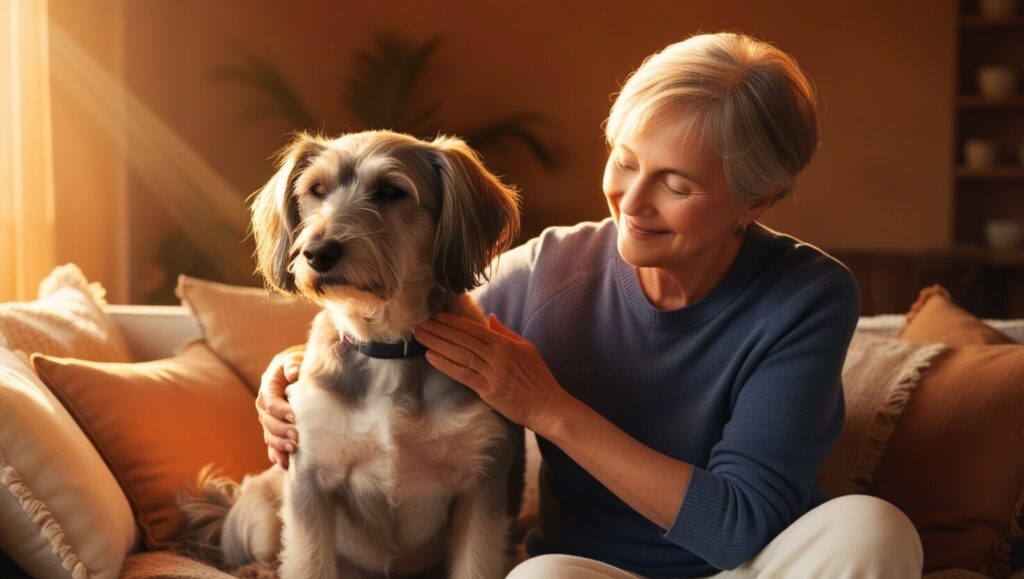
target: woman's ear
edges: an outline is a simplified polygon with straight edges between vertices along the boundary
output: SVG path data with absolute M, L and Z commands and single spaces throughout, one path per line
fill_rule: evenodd
M 294 186 L 298 177 L 324 148 L 323 140 L 303 132 L 298 134 L 291 143 L 278 154 L 278 171 L 260 190 L 253 194 L 251 209 L 251 225 L 256 244 L 257 271 L 261 273 L 267 285 L 278 292 L 289 293 L 296 291 L 294 276 L 290 271 L 291 251 L 300 222 Z
M 440 137 L 432 143 L 437 153 L 435 164 L 441 179 L 441 198 L 439 219 L 434 251 L 434 274 L 438 284 L 454 293 L 463 293 L 479 285 L 481 275 L 486 276 L 486 269 L 493 259 L 512 244 L 519 232 L 519 196 L 515 189 L 502 183 L 482 165 L 476 153 L 461 140 L 449 137 Z
M 782 189 L 780 185 L 771 191 L 768 195 L 766 195 L 752 205 L 748 206 L 740 215 L 738 219 L 740 226 L 745 227 L 755 221 L 769 209 L 773 206 Z

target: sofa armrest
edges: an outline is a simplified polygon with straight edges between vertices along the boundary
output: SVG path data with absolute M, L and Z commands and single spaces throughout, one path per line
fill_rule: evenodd
M 201 335 L 200 326 L 190 311 L 182 306 L 110 305 L 105 305 L 104 309 L 117 325 L 121 331 L 135 360 L 142 361 L 158 359 L 172 356 L 177 348 L 187 340 Z

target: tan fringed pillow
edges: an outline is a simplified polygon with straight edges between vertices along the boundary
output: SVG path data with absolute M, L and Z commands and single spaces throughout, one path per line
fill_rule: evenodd
M 177 295 L 194 313 L 210 348 L 234 369 L 254 393 L 258 391 L 261 377 L 274 355 L 292 346 L 305 343 L 313 317 L 320 311 L 319 307 L 298 298 L 291 299 L 269 293 L 263 289 L 242 287 L 201 280 L 181 275 L 178 280 Z
M 68 413 L 22 358 L 12 351 L 0 347 L 0 550 L 8 554 L 22 569 L 34 577 L 65 578 L 89 576 L 110 579 L 118 578 L 125 557 L 137 543 L 138 534 L 129 504 L 115 479 L 96 450 Z M 5 576 L 0 563 L 0 576 Z
M 1014 340 L 983 322 L 954 303 L 948 291 L 940 285 L 934 285 L 922 290 L 906 316 L 906 322 L 898 337 L 904 340 L 922 342 L 939 342 L 953 346 L 1004 344 L 1013 344 Z
M 31 358 L 38 374 L 70 412 L 107 463 L 131 504 L 147 547 L 155 549 L 169 548 L 183 521 L 176 505 L 176 496 L 206 463 L 213 463 L 227 475 L 239 481 L 244 474 L 262 471 L 269 466 L 253 396 L 241 381 L 203 342 L 197 341 L 186 346 L 176 357 L 133 364 L 99 363 L 35 355 Z
M 1011 341 L 953 303 L 943 289 L 936 287 L 925 289 L 912 308 L 903 338 L 939 342 L 956 345 L 940 356 L 925 374 L 896 425 L 896 431 L 867 491 L 894 504 L 905 512 L 918 528 L 924 547 L 924 572 L 953 568 L 975 570 L 998 578 L 1010 575 L 1012 551 L 1024 554 L 1024 385 L 1024 347 Z
M 6 339 L 8 348 L 28 353 L 39 352 L 51 355 L 100 361 L 129 362 L 132 358 L 118 328 L 102 309 L 105 304 L 105 289 L 97 282 L 89 283 L 76 265 L 68 264 L 56 267 L 40 284 L 38 300 L 30 302 L 10 302 L 0 305 L 0 335 Z
M 896 422 L 924 372 L 945 347 L 937 344 L 917 344 L 889 338 L 860 334 L 855 334 L 849 347 L 842 374 L 846 412 L 844 427 L 839 440 L 828 456 L 819 474 L 818 483 L 833 497 L 863 492 L 872 478 L 893 433 Z

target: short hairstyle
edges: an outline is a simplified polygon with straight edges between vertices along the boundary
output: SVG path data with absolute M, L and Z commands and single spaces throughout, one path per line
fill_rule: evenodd
M 791 192 L 797 174 L 810 162 L 818 142 L 815 96 L 811 83 L 791 56 L 765 42 L 737 33 L 698 34 L 671 45 L 647 58 L 628 78 L 613 104 L 605 129 L 607 143 L 612 148 L 620 138 L 639 136 L 653 122 L 678 122 L 682 131 L 696 130 L 699 144 L 710 148 L 722 161 L 733 202 L 739 206 L 750 206 L 779 189 L 773 203 Z

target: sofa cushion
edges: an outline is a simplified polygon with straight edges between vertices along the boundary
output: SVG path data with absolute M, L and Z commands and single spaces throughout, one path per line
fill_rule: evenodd
M 952 349 L 937 361 L 909 402 L 868 492 L 899 506 L 919 528 L 924 546 L 926 571 L 955 567 L 975 569 L 988 573 L 1008 572 L 1009 549 L 1022 538 L 1020 530 L 1024 520 L 1020 511 L 1024 497 L 1024 422 L 1021 418 L 1024 407 L 1024 345 L 966 346 Z
M 131 361 L 129 351 L 117 327 L 103 311 L 105 290 L 100 284 L 88 282 L 77 266 L 67 264 L 55 268 L 40 284 L 38 299 L 31 302 L 12 302 L 0 304 L 0 335 L 5 339 L 8 348 L 28 353 L 39 352 L 56 356 L 72 357 L 100 361 L 125 362 Z
M 254 393 L 258 391 L 261 377 L 274 355 L 292 346 L 305 343 L 310 324 L 321 308 L 298 298 L 293 299 L 269 293 L 264 289 L 242 287 L 201 280 L 182 275 L 178 278 L 177 295 L 195 314 L 205 339 L 211 349 L 239 374 Z
M 0 421 L 0 550 L 6 553 L 25 571 L 34 577 L 65 578 L 86 576 L 113 579 L 118 577 L 125 557 L 137 543 L 138 535 L 129 503 L 101 457 L 73 419 L 22 358 L 11 351 L 0 347 L 0 408 L 4 409 Z
M 939 342 L 952 346 L 1005 344 L 1011 344 L 1015 341 L 1005 334 L 986 324 L 954 303 L 948 291 L 937 284 L 922 290 L 906 316 L 906 322 L 899 335 L 903 340 L 925 342 Z
M 843 384 L 846 415 L 843 430 L 837 444 L 829 454 L 819 474 L 819 484 L 833 497 L 863 492 L 872 478 L 895 428 L 896 422 L 924 372 L 945 347 L 939 344 L 920 344 L 856 332 L 852 339 L 843 368 Z
M 919 529 L 923 545 L 926 572 L 951 568 L 966 568 L 998 577 L 1010 574 L 1012 551 L 1024 549 L 1024 422 L 1021 411 L 1024 407 L 1024 346 L 1011 344 L 984 345 L 990 341 L 1003 341 L 967 312 L 951 310 L 947 293 L 921 293 L 927 301 L 907 326 L 913 339 L 968 344 L 952 347 L 938 357 L 910 399 L 867 492 L 892 502 L 906 513 Z
M 269 466 L 252 395 L 238 377 L 200 340 L 186 345 L 176 357 L 134 364 L 100 363 L 35 355 L 31 358 L 39 375 L 67 408 L 105 460 L 127 496 L 148 548 L 169 548 L 182 525 L 182 517 L 176 505 L 177 493 L 193 481 L 202 466 L 212 462 L 226 475 L 239 480 L 243 474 L 258 472 Z

